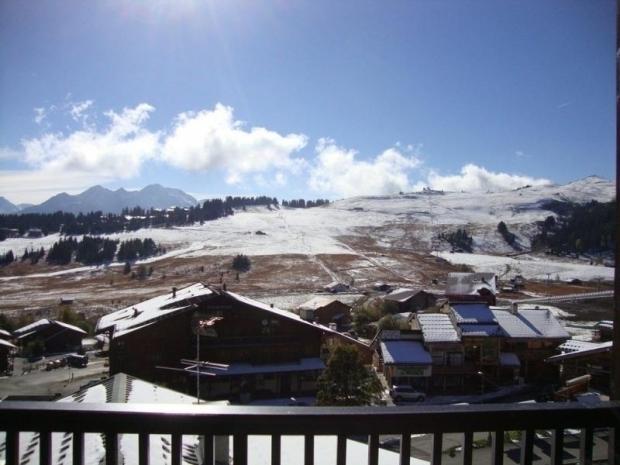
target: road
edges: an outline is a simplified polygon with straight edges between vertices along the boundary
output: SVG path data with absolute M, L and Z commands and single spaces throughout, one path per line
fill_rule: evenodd
M 18 395 L 23 396 L 50 396 L 58 394 L 63 398 L 79 390 L 80 386 L 90 381 L 100 379 L 108 376 L 107 358 L 101 358 L 89 355 L 90 361 L 87 367 L 83 368 L 62 367 L 49 371 L 45 371 L 46 361 L 53 360 L 60 357 L 51 357 L 47 360 L 43 359 L 35 364 L 30 364 L 22 358 L 15 358 L 14 371 L 13 376 L 0 378 L 0 399 L 10 396 Z

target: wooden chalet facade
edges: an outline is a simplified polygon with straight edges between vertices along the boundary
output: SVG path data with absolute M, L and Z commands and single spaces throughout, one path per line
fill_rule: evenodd
M 158 297 L 103 317 L 98 323 L 97 331 L 110 333 L 110 374 L 122 372 L 190 393 L 196 393 L 196 377 L 200 378 L 200 394 L 206 398 L 223 398 L 237 395 L 255 397 L 298 395 L 315 391 L 316 382 L 334 345 L 345 343 L 354 344 L 369 362 L 371 355 L 370 349 L 365 345 L 320 325 L 308 322 L 293 314 L 232 293 L 196 284 L 173 293 Z
M 83 330 L 75 326 L 55 320 L 46 319 L 42 319 L 35 322 L 15 330 L 13 335 L 18 345 L 24 350 L 30 343 L 35 342 L 41 344 L 42 354 L 55 354 L 79 351 L 82 347 L 82 339 L 88 334 Z
M 421 290 L 401 288 L 400 289 L 396 289 L 385 295 L 384 301 L 390 304 L 385 309 L 391 313 L 399 313 L 412 312 L 425 309 L 434 306 L 437 302 L 437 298 L 434 294 Z
M 348 328 L 351 323 L 351 306 L 350 306 L 331 296 L 318 296 L 300 305 L 298 309 L 301 318 L 308 321 L 314 321 L 322 325 L 327 326 L 331 324 L 335 324 L 338 330 L 343 330 Z

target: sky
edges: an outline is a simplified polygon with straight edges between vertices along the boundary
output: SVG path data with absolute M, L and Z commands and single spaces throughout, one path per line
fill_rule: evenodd
M 423 188 L 474 191 L 510 189 L 529 184 L 564 183 L 590 175 L 614 178 L 615 160 L 615 4 L 614 0 L 406 0 L 400 1 L 328 0 L 66 0 L 0 1 L 0 194 L 15 203 L 38 203 L 59 192 L 78 193 L 97 183 L 109 188 L 137 189 L 153 183 L 180 188 L 200 199 L 225 195 L 268 195 L 280 198 L 337 198 L 413 191 Z

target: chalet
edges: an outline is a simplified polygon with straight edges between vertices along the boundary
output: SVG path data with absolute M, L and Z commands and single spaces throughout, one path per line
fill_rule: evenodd
M 389 385 L 406 384 L 410 385 L 419 390 L 427 391 L 432 368 L 432 360 L 430 355 L 423 345 L 422 341 L 405 339 L 393 340 L 388 340 L 380 341 L 380 349 L 382 360 L 383 373 Z
M 375 282 L 373 285 L 373 290 L 381 292 L 389 292 L 392 290 L 392 286 L 384 282 Z
M 492 309 L 484 303 L 467 303 L 441 307 L 439 311 L 414 313 L 408 331 L 383 331 L 380 336 L 381 344 L 377 347 L 378 355 L 374 361 L 387 378 L 433 392 L 478 392 L 487 385 L 508 385 L 516 383 L 520 377 L 529 382 L 550 382 L 558 380 L 558 369 L 543 362 L 569 337 L 556 318 L 546 309 L 520 309 L 516 314 L 506 310 Z M 401 366 L 406 369 L 416 361 L 420 363 L 423 359 L 432 361 L 428 369 L 415 371 L 416 375 L 406 376 L 407 371 L 398 371 Z M 392 341 L 409 340 L 406 344 L 396 344 Z M 411 351 L 409 360 L 406 351 Z M 422 358 L 421 349 L 426 354 Z M 390 345 L 396 347 L 392 351 Z M 416 341 L 416 345 L 409 342 Z
M 493 273 L 449 273 L 448 275 L 445 293 L 450 302 L 484 302 L 490 305 L 496 305 L 497 283 L 497 276 Z
M 389 312 L 390 307 L 394 309 L 394 313 L 412 312 L 428 308 L 435 305 L 437 301 L 436 296 L 423 290 L 408 289 L 404 288 L 400 288 L 392 291 L 384 297 L 384 302 L 391 304 L 387 306 Z
M 368 346 L 319 324 L 308 322 L 294 314 L 233 293 L 199 284 L 195 284 L 101 317 L 97 325 L 97 333 L 108 333 L 110 340 L 110 374 L 123 372 L 157 383 L 164 383 L 185 392 L 195 392 L 198 377 L 201 395 L 207 398 L 237 396 L 241 398 L 298 395 L 315 390 L 317 377 L 322 371 L 331 350 L 338 344 L 354 344 L 369 363 L 372 354 Z M 149 350 L 165 346 L 166 350 Z
M 611 361 L 613 346 L 613 341 L 597 342 L 590 342 L 574 340 L 569 340 L 557 347 L 561 354 L 550 356 L 546 361 L 550 364 L 561 365 L 562 380 L 573 379 L 585 375 L 591 375 L 591 385 L 595 388 L 600 390 L 607 391 L 610 385 Z
M 568 340 L 570 336 L 550 310 L 543 308 L 520 308 L 515 312 L 507 310 L 494 309 L 492 312 L 501 328 L 504 334 L 501 343 L 502 352 L 514 354 L 518 358 L 520 365 L 519 375 L 526 381 L 531 382 L 556 382 L 559 374 L 555 367 L 545 363 L 547 358 L 555 354 L 559 345 Z
M 19 237 L 19 231 L 18 229 L 10 228 L 0 228 L 0 237 L 3 236 L 6 238 L 15 238 Z
M 13 369 L 13 359 L 14 355 L 17 350 L 16 346 L 6 340 L 0 339 L 0 375 L 7 375 L 12 373 Z
M 344 330 L 351 324 L 351 306 L 343 303 L 339 300 L 333 297 L 327 296 L 316 296 L 298 307 L 300 317 L 307 321 L 315 321 L 325 326 L 330 326 L 330 324 L 335 324 L 338 330 Z
M 82 345 L 82 339 L 88 334 L 83 330 L 75 326 L 55 320 L 46 319 L 42 319 L 35 322 L 15 330 L 14 335 L 16 341 L 23 351 L 31 343 L 40 343 L 43 354 L 50 354 L 68 352 L 73 352 L 81 349 Z

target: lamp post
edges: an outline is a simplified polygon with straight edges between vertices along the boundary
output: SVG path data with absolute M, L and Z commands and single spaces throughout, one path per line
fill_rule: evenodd
M 200 402 L 200 337 L 201 321 L 197 327 L 196 334 L 196 366 L 197 370 L 196 379 L 196 390 L 197 404 L 201 403 Z

